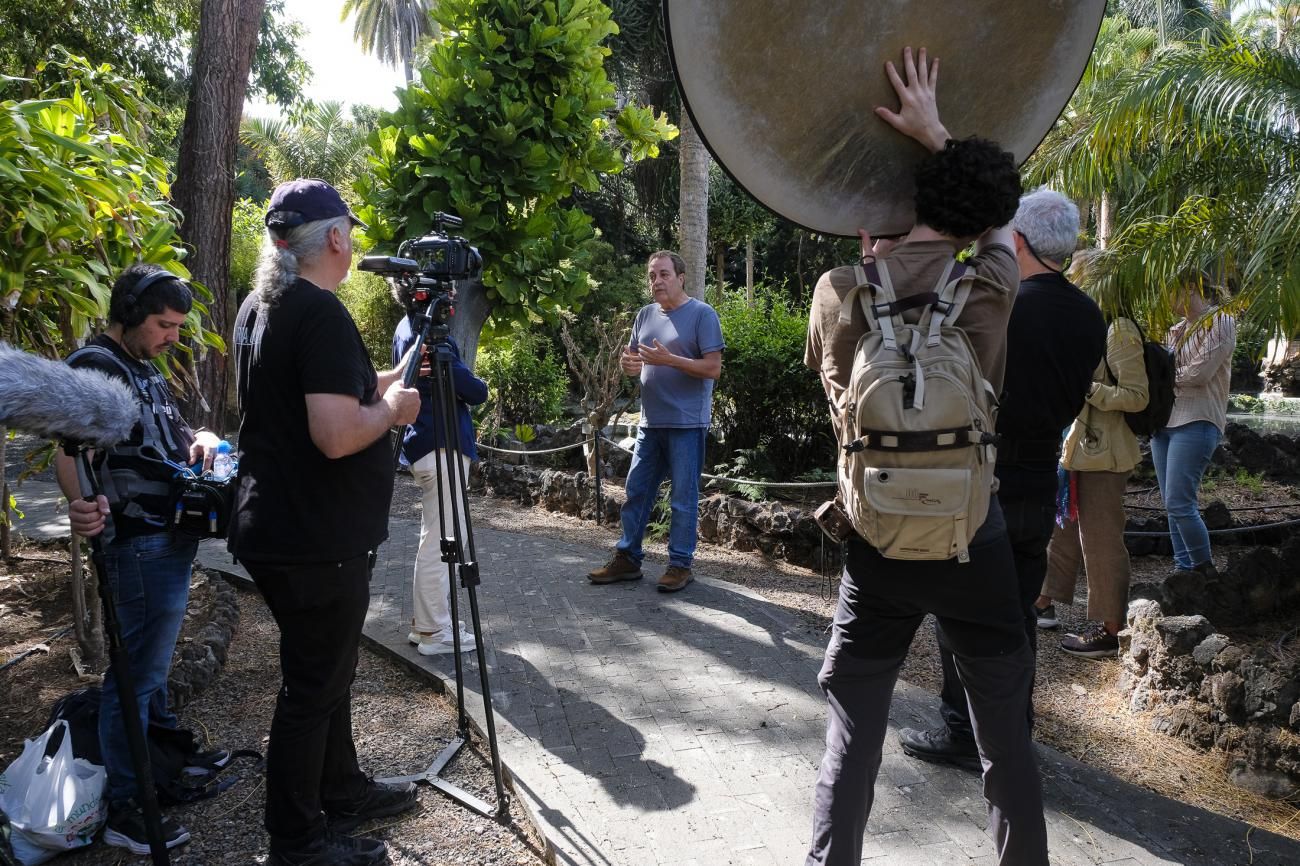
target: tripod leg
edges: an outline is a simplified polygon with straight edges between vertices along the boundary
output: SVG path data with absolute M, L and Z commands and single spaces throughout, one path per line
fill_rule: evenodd
M 435 396 L 438 396 L 448 457 L 447 468 L 449 473 L 456 473 L 452 482 L 451 517 L 454 550 L 459 558 L 459 573 L 462 585 L 468 594 L 485 715 L 485 724 L 496 791 L 498 817 L 509 812 L 501 769 L 477 591 L 480 580 L 472 527 L 469 512 L 468 475 L 459 431 L 450 346 L 438 345 L 435 355 Z M 455 638 L 458 702 L 464 714 L 459 631 L 458 624 Z M 455 605 L 456 594 L 453 587 L 453 610 L 458 609 Z
M 108 575 L 102 537 L 98 535 L 91 538 L 91 558 L 97 575 L 104 615 L 104 624 L 109 644 L 109 659 L 114 671 L 118 698 L 122 709 L 122 718 L 137 784 L 137 798 L 143 813 L 151 858 L 154 866 L 166 866 L 170 862 L 163 834 L 160 808 L 157 799 L 148 751 L 145 730 L 140 721 L 140 713 L 128 651 L 123 641 L 111 584 Z M 88 452 L 83 449 L 79 455 L 78 470 L 82 491 L 92 502 L 100 493 Z

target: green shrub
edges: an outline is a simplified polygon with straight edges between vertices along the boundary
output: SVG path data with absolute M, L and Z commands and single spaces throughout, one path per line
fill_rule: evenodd
M 729 453 L 756 448 L 787 478 L 807 470 L 834 465 L 834 446 L 824 393 L 817 375 L 802 365 L 807 324 L 806 311 L 792 309 L 785 300 L 758 286 L 754 308 L 748 306 L 742 293 L 729 293 L 718 310 L 726 344 L 722 374 L 715 390 L 713 421 Z
M 250 198 L 241 198 L 235 204 L 232 215 L 232 231 L 228 272 L 229 276 L 229 289 L 241 301 L 251 291 L 265 232 L 263 219 L 265 207 Z
M 567 392 L 568 377 L 563 362 L 558 358 L 551 341 L 541 334 L 517 326 L 509 337 L 479 347 L 476 374 L 489 383 L 491 400 L 499 407 L 503 425 L 549 423 L 560 419 Z
M 356 323 L 368 352 L 377 370 L 389 369 L 393 366 L 391 356 L 394 331 L 404 312 L 393 299 L 387 282 L 381 277 L 370 273 L 358 272 L 354 267 L 349 276 L 337 291 L 337 295 L 349 311 Z

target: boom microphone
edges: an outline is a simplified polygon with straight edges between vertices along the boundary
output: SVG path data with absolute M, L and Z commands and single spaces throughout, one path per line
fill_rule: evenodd
M 139 405 L 131 388 L 125 383 L 97 370 L 72 368 L 64 363 L 38 357 L 0 342 L 0 424 L 51 439 L 65 440 L 107 447 L 127 440 L 139 418 Z

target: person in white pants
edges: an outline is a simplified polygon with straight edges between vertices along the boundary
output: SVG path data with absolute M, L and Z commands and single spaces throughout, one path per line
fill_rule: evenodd
M 446 532 L 452 532 L 452 515 L 457 512 L 460 539 L 466 535 L 466 516 L 459 504 L 453 513 L 452 496 L 460 496 L 459 477 L 467 480 L 471 461 L 477 459 L 473 427 L 468 406 L 484 403 L 488 394 L 487 384 L 475 376 L 463 362 L 454 339 L 448 337 L 453 354 L 452 369 L 456 401 L 456 424 L 461 452 L 460 467 L 448 459 L 448 443 L 444 442 L 443 421 L 434 400 L 430 377 L 423 374 L 417 385 L 421 399 L 421 409 L 416 421 L 408 428 L 403 443 L 403 455 L 422 490 L 422 512 L 418 551 L 415 559 L 413 581 L 414 621 L 408 639 L 423 656 L 455 652 L 454 628 L 460 631 L 460 650 L 469 651 L 476 647 L 475 637 L 460 623 L 452 623 L 449 599 L 451 588 L 447 564 L 442 560 L 440 526 Z M 393 350 L 401 359 L 416 341 L 417 335 L 409 318 L 403 318 L 394 333 Z

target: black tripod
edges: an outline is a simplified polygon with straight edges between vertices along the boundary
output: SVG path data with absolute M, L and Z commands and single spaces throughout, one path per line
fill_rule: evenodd
M 156 866 L 167 866 L 170 861 L 162 831 L 161 812 L 157 799 L 144 727 L 139 724 L 139 706 L 132 676 L 128 651 L 123 642 L 112 589 L 108 582 L 104 549 L 104 534 L 111 534 L 111 517 L 104 531 L 90 538 L 92 562 L 99 581 L 99 594 L 102 602 L 105 628 L 109 645 L 109 658 L 113 671 L 137 787 L 137 796 L 143 815 L 152 863 Z M 80 443 L 64 442 L 64 452 L 76 459 L 79 482 L 82 493 L 89 501 L 95 501 L 101 491 L 96 470 L 98 464 L 106 458 L 103 451 L 98 452 L 93 463 L 88 446 Z
M 412 311 L 412 326 L 420 329 L 403 378 L 407 388 L 415 386 L 427 345 L 431 363 L 431 383 L 434 415 L 440 425 L 445 449 L 445 461 L 435 461 L 438 490 L 448 490 L 443 484 L 451 482 L 450 534 L 446 509 L 438 509 L 442 559 L 448 566 L 457 698 L 457 736 L 423 772 L 381 780 L 385 782 L 426 782 L 466 807 L 486 817 L 506 818 L 509 806 L 503 783 L 477 595 L 480 578 L 468 502 L 468 480 L 459 430 L 453 369 L 454 351 L 450 342 L 447 322 L 453 313 L 450 295 L 445 290 L 434 295 L 422 312 Z M 457 574 L 468 595 L 479 670 L 489 748 L 497 799 L 496 808 L 438 775 L 470 739 L 469 720 L 465 705 L 458 599 L 455 584 Z M 443 285 L 420 276 L 417 284 L 417 300 L 422 292 L 418 286 L 427 280 L 442 289 Z M 403 443 L 400 437 L 395 448 L 395 462 L 399 460 Z M 453 477 L 444 479 L 444 464 Z

